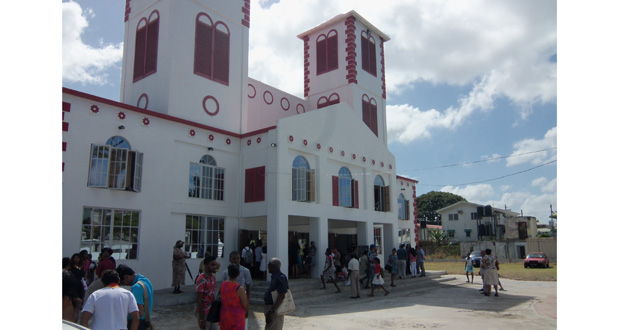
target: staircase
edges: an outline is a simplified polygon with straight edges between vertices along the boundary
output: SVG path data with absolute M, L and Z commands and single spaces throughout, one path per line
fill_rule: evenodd
M 340 302 L 350 303 L 365 300 L 366 296 L 370 293 L 370 289 L 361 288 L 361 295 L 362 299 L 350 299 L 350 286 L 345 286 L 345 282 L 338 282 L 341 293 L 335 293 L 335 286 L 331 283 L 326 283 L 326 289 L 320 289 L 322 286 L 320 279 L 315 278 L 309 279 L 301 278 L 299 279 L 289 279 L 289 287 L 293 295 L 296 307 L 330 304 Z M 454 277 L 441 277 L 447 274 L 445 271 L 427 271 L 425 277 L 398 279 L 395 280 L 396 287 L 390 287 L 389 274 L 384 287 L 390 292 L 390 296 L 406 294 L 413 290 L 435 285 L 442 282 L 453 280 Z M 195 303 L 196 299 L 196 295 L 194 286 L 182 286 L 183 293 L 179 294 L 172 294 L 173 288 L 154 290 L 154 300 L 153 307 L 169 306 Z M 264 305 L 263 295 L 269 286 L 270 281 L 260 280 L 254 280 L 251 287 L 250 305 L 256 305 L 260 306 Z M 379 289 L 375 289 L 375 297 L 383 297 L 383 290 Z

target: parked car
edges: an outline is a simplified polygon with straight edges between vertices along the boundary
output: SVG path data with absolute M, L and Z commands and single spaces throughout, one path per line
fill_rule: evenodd
M 474 267 L 480 267 L 480 264 L 482 257 L 481 251 L 474 251 L 470 253 L 470 257 L 472 258 Z
M 545 253 L 543 252 L 533 252 L 529 253 L 524 261 L 524 266 L 525 268 L 532 267 L 541 267 L 548 268 L 549 266 L 549 260 Z

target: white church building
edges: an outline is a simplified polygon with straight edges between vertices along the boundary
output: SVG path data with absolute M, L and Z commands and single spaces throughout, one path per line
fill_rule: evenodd
M 120 101 L 106 99 L 63 87 L 63 207 L 62 211 L 63 257 L 87 249 L 95 260 L 103 247 L 112 247 L 117 264 L 123 263 L 148 276 L 156 289 L 169 287 L 172 279 L 171 262 L 174 243 L 181 239 L 192 257 L 186 261 L 194 276 L 205 252 L 218 255 L 224 268 L 228 263 L 228 253 L 259 239 L 266 244 L 268 258 L 279 257 L 287 274 L 289 241 L 296 240 L 302 247 L 314 240 L 319 258 L 312 275 L 318 277 L 325 261 L 325 248 L 337 248 L 344 254 L 348 246 L 377 244 L 382 258 L 401 243 L 416 244 L 416 180 L 397 175 L 395 157 L 387 148 L 385 63 L 384 44 L 390 38 L 353 10 L 297 35 L 304 47 L 304 99 L 248 77 L 250 0 L 126 0 L 124 47 Z

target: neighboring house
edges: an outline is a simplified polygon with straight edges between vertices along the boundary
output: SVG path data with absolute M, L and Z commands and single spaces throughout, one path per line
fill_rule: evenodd
M 388 251 L 402 242 L 417 243 L 416 180 L 396 175 L 396 160 L 387 145 L 384 43 L 390 38 L 354 11 L 339 15 L 297 36 L 303 41 L 304 99 L 295 96 L 248 77 L 248 60 L 250 15 L 249 0 L 223 1 L 189 0 L 127 0 L 120 102 L 63 88 L 63 241 L 62 252 L 65 257 L 86 248 L 96 260 L 102 247 L 112 247 L 117 263 L 126 263 L 148 275 L 156 289 L 168 287 L 171 281 L 170 263 L 175 242 L 181 238 L 192 257 L 186 261 L 194 276 L 205 253 L 217 255 L 225 268 L 229 251 L 242 249 L 249 241 L 261 238 L 268 247 L 267 258 L 280 257 L 285 274 L 288 270 L 288 245 L 294 239 L 303 246 L 314 240 L 320 252 L 335 246 L 344 252 L 350 243 L 379 246 L 380 251 Z M 325 256 L 319 252 L 317 265 L 323 265 Z M 318 276 L 322 267 L 313 267 L 313 277 Z
M 536 217 L 522 216 L 517 212 L 461 201 L 438 210 L 437 213 L 441 215 L 443 229 L 450 242 L 460 242 L 463 255 L 472 250 L 480 250 L 480 242 L 491 241 L 498 248 L 496 253 L 504 258 L 524 258 L 527 252 L 527 240 L 537 236 L 537 224 Z M 501 242 L 500 247 L 495 242 Z M 483 243 L 484 246 L 489 246 Z

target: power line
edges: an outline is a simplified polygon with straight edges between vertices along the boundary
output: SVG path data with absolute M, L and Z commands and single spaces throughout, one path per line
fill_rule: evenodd
M 553 148 L 542 149 L 540 150 L 528 152 L 523 153 L 514 155 L 507 156 L 503 156 L 482 160 L 460 163 L 452 164 L 433 167 L 423 168 L 412 169 L 411 171 L 419 171 L 435 169 L 451 167 L 458 166 L 468 165 L 477 163 L 494 161 L 495 160 L 503 159 L 525 155 L 552 150 L 557 149 L 557 147 L 553 147 Z
M 552 161 L 533 167 L 525 170 L 509 174 L 495 178 L 479 181 L 466 183 L 456 184 L 425 184 L 419 183 L 416 185 L 431 186 L 461 186 L 475 184 L 487 182 L 497 180 L 511 176 L 512 176 L 530 171 L 553 163 L 557 162 L 557 160 L 552 160 Z

